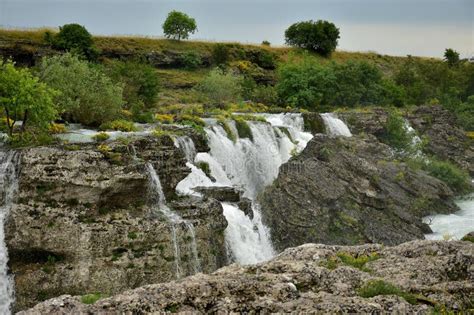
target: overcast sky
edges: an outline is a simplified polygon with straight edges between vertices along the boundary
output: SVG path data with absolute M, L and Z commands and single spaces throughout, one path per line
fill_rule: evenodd
M 82 24 L 92 33 L 107 35 L 113 34 L 162 36 L 161 26 L 168 12 L 174 9 L 183 11 L 196 18 L 199 30 L 192 38 L 210 40 L 238 41 L 248 43 L 259 43 L 266 39 L 275 45 L 284 45 L 284 30 L 291 24 L 298 21 L 324 19 L 334 22 L 340 28 L 341 34 L 339 49 L 354 51 L 376 51 L 383 54 L 404 55 L 417 55 L 441 57 L 446 47 L 457 49 L 464 57 L 474 55 L 474 0 L 240 0 L 59 0 L 0 0 L 0 27 L 56 27 L 63 24 L 74 22 Z

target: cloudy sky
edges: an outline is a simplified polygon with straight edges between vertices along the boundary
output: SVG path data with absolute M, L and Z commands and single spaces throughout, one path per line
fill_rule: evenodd
M 186 12 L 197 19 L 199 32 L 192 37 L 196 39 L 235 41 L 249 43 L 259 43 L 266 39 L 276 46 L 284 44 L 284 30 L 295 21 L 325 19 L 333 22 L 342 30 L 339 49 L 354 51 L 376 51 L 383 54 L 404 55 L 417 55 L 441 57 L 445 48 L 449 47 L 458 50 L 464 57 L 474 55 L 474 0 L 221 0 L 14 0 L 0 0 L 0 26 L 25 28 L 46 26 L 55 27 L 66 23 L 77 22 L 87 27 L 92 33 L 107 35 L 112 34 L 158 36 L 162 35 L 161 26 L 168 12 L 174 9 Z

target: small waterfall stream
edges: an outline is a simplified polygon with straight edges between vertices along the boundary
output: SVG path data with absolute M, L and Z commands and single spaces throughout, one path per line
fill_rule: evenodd
M 182 218 L 176 213 L 171 210 L 166 204 L 166 200 L 158 174 L 151 163 L 147 163 L 146 165 L 150 178 L 150 186 L 152 189 L 152 200 L 157 210 L 163 215 L 170 225 L 174 251 L 175 259 L 176 276 L 179 280 L 184 274 L 181 261 L 181 250 L 178 239 L 179 226 L 185 226 L 191 240 L 190 242 L 193 272 L 194 273 L 201 272 L 201 267 L 199 259 L 196 241 L 195 230 L 192 223 Z
M 193 162 L 196 155 L 196 149 L 193 140 L 188 136 L 179 136 L 174 139 L 174 142 L 175 146 L 181 150 L 185 156 L 187 162 L 191 163 Z
M 323 119 L 325 126 L 326 126 L 327 134 L 331 136 L 342 136 L 349 137 L 353 136 L 347 125 L 333 113 L 324 113 L 320 115 Z
M 4 227 L 5 221 L 13 202 L 14 196 L 18 186 L 17 170 L 18 168 L 18 153 L 11 151 L 0 151 L 0 185 L 1 189 L 0 202 L 0 314 L 9 314 L 11 305 L 14 300 L 14 289 L 12 276 L 8 274 L 8 255 L 5 240 Z

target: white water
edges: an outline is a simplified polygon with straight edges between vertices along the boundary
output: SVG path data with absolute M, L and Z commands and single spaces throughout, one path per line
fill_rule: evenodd
M 333 113 L 325 113 L 321 114 L 321 118 L 322 117 L 326 127 L 326 131 L 328 135 L 333 136 L 337 136 L 352 137 L 352 134 L 349 129 L 348 126 Z
M 434 233 L 425 235 L 427 239 L 433 240 L 454 239 L 458 240 L 470 232 L 474 231 L 474 193 L 457 201 L 456 204 L 460 207 L 460 211 L 454 214 L 429 216 L 424 218 L 424 222 L 429 224 L 433 232 Z
M 193 162 L 196 155 L 196 149 L 194 143 L 190 137 L 186 136 L 181 136 L 174 138 L 174 142 L 175 146 L 181 150 L 185 156 L 187 162 L 191 163 Z
M 190 235 L 191 241 L 191 252 L 193 268 L 193 272 L 196 273 L 201 271 L 201 267 L 198 254 L 194 227 L 192 223 L 183 219 L 176 213 L 171 210 L 166 204 L 166 200 L 158 174 L 151 163 L 147 163 L 146 165 L 150 178 L 150 183 L 154 193 L 153 200 L 157 208 L 160 212 L 166 218 L 170 225 L 172 236 L 175 259 L 176 276 L 178 279 L 182 277 L 184 273 L 183 273 L 181 261 L 181 251 L 178 240 L 178 231 L 177 227 L 184 225 Z
M 17 154 L 13 151 L 0 151 L 0 183 L 1 187 L 0 206 L 0 314 L 9 314 L 11 305 L 14 300 L 14 293 L 13 278 L 8 273 L 8 255 L 5 242 L 4 227 L 5 221 L 13 202 L 14 195 L 18 187 L 17 170 Z
M 227 122 L 237 139 L 235 142 L 229 139 L 224 129 L 213 120 L 206 120 L 207 124 L 206 131 L 209 141 L 210 153 L 198 153 L 195 159 L 195 166 L 199 162 L 207 162 L 213 179 L 209 178 L 198 168 L 190 164 L 192 173 L 178 185 L 177 191 L 182 194 L 196 194 L 192 189 L 198 186 L 233 186 L 243 190 L 244 196 L 253 200 L 253 208 L 254 216 L 251 220 L 236 205 L 229 203 L 222 203 L 224 210 L 224 214 L 228 222 L 228 226 L 225 232 L 230 258 L 241 264 L 252 264 L 267 260 L 273 257 L 275 253 L 270 240 L 269 231 L 262 222 L 258 205 L 255 201 L 257 194 L 273 181 L 278 175 L 280 165 L 288 161 L 294 153 L 299 153 L 312 138 L 311 134 L 303 132 L 303 119 L 300 114 L 261 114 L 269 123 L 257 122 L 248 122 L 253 135 L 253 141 L 246 138 L 239 138 L 237 130 L 233 121 Z M 286 128 L 290 137 L 280 129 Z

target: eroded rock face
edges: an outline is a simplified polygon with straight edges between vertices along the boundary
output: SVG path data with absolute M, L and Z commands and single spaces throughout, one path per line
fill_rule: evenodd
M 173 244 L 171 226 L 150 200 L 149 175 L 146 170 L 146 163 L 151 163 L 159 175 L 165 193 L 169 200 L 168 206 L 194 226 L 200 263 L 204 272 L 214 271 L 226 263 L 224 232 L 227 223 L 220 203 L 214 199 L 184 198 L 173 200 L 175 185 L 189 173 L 184 156 L 169 137 L 151 137 L 138 139 L 126 145 L 119 142 L 114 142 L 99 146 L 95 144 L 29 148 L 21 151 L 21 173 L 19 177 L 18 202 L 14 205 L 6 224 L 6 242 L 10 256 L 10 268 L 15 278 L 16 303 L 15 310 L 25 309 L 45 299 L 64 294 L 83 294 L 94 292 L 112 294 L 143 285 L 176 279 L 175 250 Z M 191 234 L 185 223 L 176 225 L 177 242 L 180 252 L 182 274 L 187 275 L 194 273 L 191 250 Z
M 308 144 L 302 153 L 280 167 L 280 174 L 273 184 L 262 193 L 259 198 L 264 222 L 270 227 L 273 243 L 278 250 L 313 242 L 318 243 L 348 245 L 370 243 L 378 243 L 393 245 L 416 239 L 424 239 L 424 234 L 430 232 L 429 226 L 422 222 L 422 217 L 434 213 L 451 213 L 458 209 L 450 200 L 453 195 L 452 191 L 442 182 L 419 170 L 413 170 L 406 165 L 395 160 L 389 147 L 377 141 L 375 137 L 332 138 L 322 135 L 316 135 Z
M 368 245 L 348 247 L 308 244 L 300 247 L 288 249 L 271 261 L 254 266 L 242 267 L 234 264 L 209 275 L 200 274 L 175 282 L 145 286 L 89 305 L 81 303 L 80 297 L 63 296 L 44 302 L 21 314 L 48 314 L 93 313 L 108 314 L 125 313 L 142 314 L 154 312 L 194 312 L 198 313 L 229 312 L 273 313 L 277 312 L 346 313 L 432 313 L 435 306 L 459 311 L 471 309 L 474 296 L 474 247 L 470 242 L 416 241 L 387 248 L 381 245 Z M 404 296 L 412 297 L 412 305 L 403 297 L 396 295 L 379 295 L 369 298 L 360 297 L 362 288 L 375 279 L 398 287 Z M 355 257 L 370 255 L 375 258 L 358 269 L 342 261 L 341 255 Z

